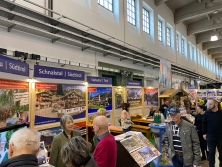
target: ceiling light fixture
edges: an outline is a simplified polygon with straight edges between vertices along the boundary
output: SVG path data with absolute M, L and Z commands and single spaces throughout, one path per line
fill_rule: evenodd
M 218 36 L 216 35 L 212 35 L 211 37 L 211 41 L 217 41 L 218 40 Z

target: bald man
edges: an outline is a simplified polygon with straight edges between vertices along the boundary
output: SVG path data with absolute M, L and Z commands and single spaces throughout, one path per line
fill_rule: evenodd
M 94 119 L 93 124 L 93 126 L 94 132 L 98 138 L 98 143 L 93 154 L 93 156 L 95 160 L 99 167 L 116 167 L 117 149 L 116 142 L 113 136 L 109 133 L 108 126 L 108 121 L 106 117 L 104 116 L 98 116 Z

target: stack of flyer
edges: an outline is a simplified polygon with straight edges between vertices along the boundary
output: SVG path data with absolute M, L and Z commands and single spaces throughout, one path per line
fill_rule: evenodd
M 146 165 L 162 154 L 151 144 L 151 143 L 141 132 L 137 132 L 131 131 L 117 136 L 115 136 L 115 140 L 120 141 L 120 142 L 123 146 L 129 153 L 132 157 L 138 164 L 141 167 L 145 166 Z

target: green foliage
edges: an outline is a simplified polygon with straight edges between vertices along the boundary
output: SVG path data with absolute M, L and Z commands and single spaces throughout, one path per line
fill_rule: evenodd
M 14 94 L 13 90 L 4 90 L 2 94 L 0 94 L 0 100 L 1 98 L 0 102 L 0 106 L 3 106 L 8 104 L 13 103 Z
M 9 141 L 11 137 L 11 136 L 15 131 L 16 130 L 11 130 L 6 132 L 6 137 L 7 141 L 5 146 L 7 149 L 9 145 Z
M 89 103 L 88 105 L 88 109 L 89 108 L 97 109 L 104 108 L 106 107 L 102 105 L 94 105 L 91 103 Z

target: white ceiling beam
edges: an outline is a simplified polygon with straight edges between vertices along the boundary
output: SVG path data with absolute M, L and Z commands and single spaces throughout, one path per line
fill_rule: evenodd
M 211 55 L 212 59 L 219 58 L 221 57 L 222 59 L 222 53 L 218 53 L 220 54 L 213 54 Z
M 169 0 L 155 0 L 156 7 L 157 6 L 158 6 L 167 1 Z
M 203 50 L 215 48 L 222 47 L 222 40 L 217 40 L 219 41 L 211 41 L 205 42 L 202 44 L 202 48 Z
M 218 37 L 218 39 L 222 39 L 222 36 L 219 35 L 220 33 L 218 32 L 222 32 L 222 28 L 218 29 L 217 28 L 215 32 L 215 29 L 213 30 L 208 31 L 198 34 L 196 38 L 196 43 L 199 44 L 201 43 L 210 41 L 211 35 L 218 35 Z
M 220 47 L 218 48 L 209 49 L 208 51 L 208 55 L 215 54 L 222 53 L 222 47 Z
M 211 0 L 203 0 L 200 4 L 200 1 L 196 1 L 176 10 L 175 15 L 175 23 L 177 24 L 184 21 L 199 17 L 210 14 L 217 11 L 222 9 L 222 4 L 220 3 L 212 3 Z M 207 5 L 208 4 L 210 5 Z
M 203 32 L 216 29 L 221 28 L 222 28 L 222 20 L 219 19 L 222 17 L 222 13 L 219 13 L 215 15 L 214 14 L 210 21 L 206 18 L 203 19 L 199 21 L 189 24 L 188 27 L 187 34 L 189 35 Z

